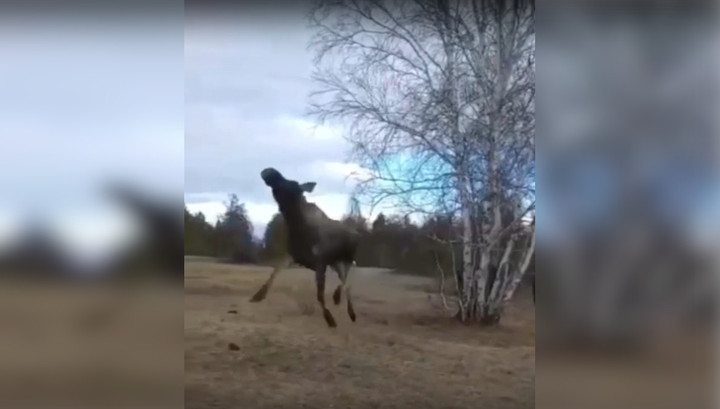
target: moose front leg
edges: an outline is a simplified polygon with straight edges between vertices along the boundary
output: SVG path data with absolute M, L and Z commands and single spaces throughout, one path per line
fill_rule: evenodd
M 317 299 L 322 309 L 324 317 L 329 327 L 336 327 L 337 325 L 335 319 L 327 308 L 325 302 L 325 291 L 326 271 L 327 267 L 324 263 L 316 268 L 316 279 Z
M 270 276 L 260 289 L 257 291 L 251 299 L 250 302 L 256 303 L 262 301 L 266 297 L 269 290 L 274 280 L 278 273 L 289 266 L 293 259 L 289 256 L 283 256 L 276 264 Z

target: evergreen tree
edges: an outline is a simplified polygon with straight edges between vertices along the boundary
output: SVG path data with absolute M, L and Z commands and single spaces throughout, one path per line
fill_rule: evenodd
M 240 203 L 236 194 L 230 194 L 229 201 L 226 205 L 226 211 L 219 219 L 215 226 L 217 256 L 230 259 L 231 261 L 241 263 L 257 261 L 257 251 L 254 245 L 253 234 L 253 227 L 248 217 L 244 204 Z

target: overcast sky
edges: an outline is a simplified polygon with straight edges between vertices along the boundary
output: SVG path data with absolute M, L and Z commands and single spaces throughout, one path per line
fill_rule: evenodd
M 185 37 L 185 201 L 190 212 L 202 211 L 212 222 L 222 212 L 229 193 L 236 193 L 246 207 L 259 235 L 277 209 L 270 192 L 258 175 L 262 169 L 271 165 L 293 180 L 317 182 L 316 191 L 307 196 L 333 217 L 339 217 L 347 211 L 352 182 L 345 177 L 360 169 L 355 164 L 346 162 L 350 146 L 342 139 L 340 129 L 325 125 L 320 126 L 306 116 L 308 95 L 311 91 L 312 54 L 306 48 L 311 33 L 301 12 L 271 13 L 256 12 L 223 16 L 187 14 Z
M 155 194 L 183 192 L 190 211 L 203 211 L 212 222 L 221 211 L 229 193 L 236 193 L 245 204 L 259 236 L 276 209 L 269 190 L 263 185 L 258 172 L 270 165 L 299 181 L 317 181 L 316 191 L 309 197 L 335 218 L 345 213 L 351 184 L 344 178 L 358 167 L 345 163 L 349 148 L 336 128 L 318 127 L 304 115 L 311 86 L 312 55 L 305 50 L 310 33 L 301 10 L 282 13 L 223 13 L 204 17 L 178 9 L 179 14 L 128 19 L 3 19 L 0 28 L 0 135 L 4 143 L 0 155 L 0 207 L 0 248 L 34 215 L 44 221 L 56 236 L 74 250 L 86 254 L 106 251 L 136 234 L 137 227 L 126 213 L 97 194 L 104 181 L 122 179 Z

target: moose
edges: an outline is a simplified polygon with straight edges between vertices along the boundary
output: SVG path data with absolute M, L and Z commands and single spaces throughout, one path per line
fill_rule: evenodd
M 316 182 L 301 183 L 286 178 L 274 168 L 266 168 L 259 173 L 263 181 L 269 187 L 287 226 L 287 249 L 289 254 L 278 262 L 267 280 L 251 299 L 250 302 L 260 302 L 265 298 L 277 274 L 294 262 L 315 272 L 317 300 L 322 309 L 324 318 L 329 327 L 337 327 L 336 321 L 326 306 L 324 293 L 327 267 L 331 267 L 339 276 L 341 283 L 333 292 L 333 300 L 336 306 L 341 302 L 341 293 L 345 292 L 347 304 L 347 312 L 351 320 L 355 323 L 356 317 L 352 302 L 350 287 L 347 280 L 351 266 L 355 265 L 355 257 L 359 241 L 359 233 L 352 228 L 336 220 L 330 218 L 315 204 L 306 200 L 304 194 L 313 192 Z

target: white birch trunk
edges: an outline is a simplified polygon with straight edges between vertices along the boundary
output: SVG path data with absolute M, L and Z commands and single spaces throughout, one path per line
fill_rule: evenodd
M 491 314 L 495 313 L 494 306 L 492 289 L 489 295 L 490 299 L 485 299 L 484 295 L 494 246 L 499 240 L 498 236 L 502 229 L 502 222 L 498 184 L 498 170 L 496 146 L 502 121 L 501 114 L 501 101 L 506 87 L 504 82 L 505 74 L 503 70 L 503 35 L 502 24 L 498 21 L 497 27 L 498 31 L 497 51 L 494 60 L 496 77 L 492 95 L 491 106 L 493 110 L 490 115 L 490 148 L 488 154 L 488 194 L 491 199 L 490 208 L 491 212 L 486 211 L 484 217 L 491 216 L 492 227 L 487 231 L 482 252 L 481 268 L 484 272 L 484 278 L 480 288 L 482 298 L 478 300 L 482 314 L 480 320 L 487 320 Z M 496 266 L 494 288 L 498 283 L 500 270 L 503 262 L 498 262 Z
M 463 305 L 462 313 L 466 316 L 461 317 L 463 321 L 471 319 L 474 311 L 473 305 L 475 297 L 473 293 L 474 283 L 476 278 L 474 273 L 472 255 L 473 246 L 472 233 L 471 202 L 469 197 L 465 188 L 465 183 L 462 183 L 460 188 L 461 190 L 463 234 L 463 262 L 462 266 L 463 276 L 463 292 L 461 301 Z
M 530 244 L 526 252 L 518 269 L 516 276 L 509 283 L 506 289 L 502 293 L 502 302 L 507 303 L 512 297 L 519 284 L 526 273 L 535 250 L 535 233 L 534 226 L 531 233 L 532 235 Z
M 491 308 L 496 308 L 500 306 L 500 297 L 498 297 L 507 286 L 508 281 L 512 279 L 513 271 L 510 261 L 510 257 L 515 245 L 515 239 L 513 236 L 508 242 L 502 258 L 498 265 L 498 269 L 496 277 L 488 302 Z

